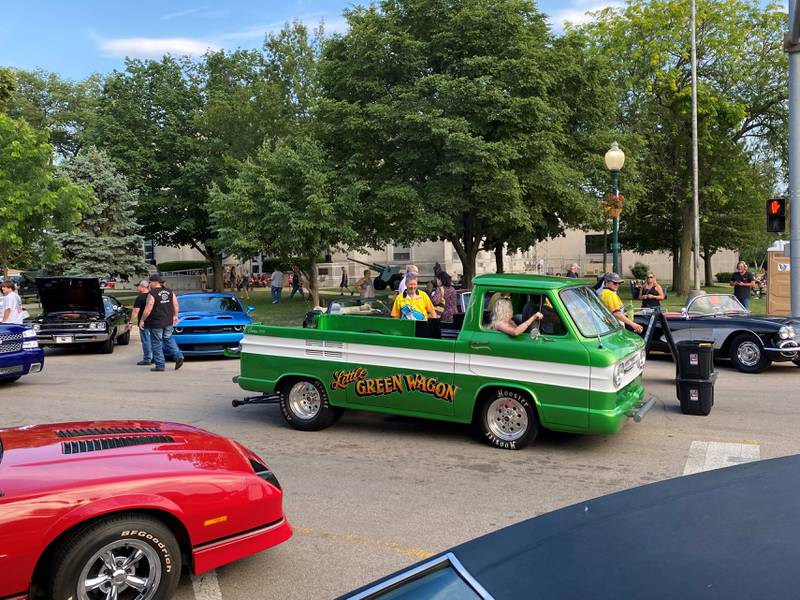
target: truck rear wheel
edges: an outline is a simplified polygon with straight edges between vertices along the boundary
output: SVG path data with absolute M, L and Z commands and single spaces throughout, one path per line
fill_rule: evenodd
M 515 450 L 523 448 L 533 441 L 537 436 L 539 427 L 535 408 L 529 398 L 522 394 L 508 389 L 499 389 L 487 395 L 482 402 L 478 417 L 480 429 L 482 436 L 489 444 L 502 449 Z
M 300 378 L 291 380 L 282 385 L 280 405 L 285 420 L 296 429 L 304 431 L 314 431 L 323 429 L 333 424 L 343 414 L 343 409 L 331 406 L 325 388 L 318 380 Z

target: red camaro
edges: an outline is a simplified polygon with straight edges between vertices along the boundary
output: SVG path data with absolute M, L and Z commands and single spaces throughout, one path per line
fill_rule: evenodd
M 292 536 L 291 528 L 283 513 L 281 486 L 262 459 L 237 442 L 187 425 L 158 422 L 111 421 L 52 424 L 0 430 L 0 598 L 19 599 L 40 595 L 57 600 L 134 599 L 143 600 L 167 600 L 175 590 L 184 565 L 196 575 L 280 543 Z

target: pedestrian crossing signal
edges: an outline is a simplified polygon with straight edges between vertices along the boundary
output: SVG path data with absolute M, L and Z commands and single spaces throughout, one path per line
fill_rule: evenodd
M 773 198 L 767 201 L 767 231 L 773 233 L 781 233 L 785 232 L 786 218 L 786 200 L 783 198 Z

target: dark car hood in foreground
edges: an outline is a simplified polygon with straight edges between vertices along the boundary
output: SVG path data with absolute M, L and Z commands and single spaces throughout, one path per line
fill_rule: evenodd
M 496 600 L 529 598 L 538 600 L 660 598 L 712 598 L 739 599 L 796 597 L 800 554 L 800 507 L 800 455 L 737 466 L 669 480 L 598 498 L 534 518 L 465 543 L 451 550 L 464 567 Z
M 78 277 L 37 277 L 36 284 L 44 314 L 51 313 L 76 311 L 77 312 L 92 312 L 102 315 L 104 314 L 102 292 L 98 278 Z

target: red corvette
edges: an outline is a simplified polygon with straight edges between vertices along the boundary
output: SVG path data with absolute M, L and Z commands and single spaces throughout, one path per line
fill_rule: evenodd
M 187 425 L 158 422 L 111 421 L 51 424 L 0 430 L 0 598 L 17 600 L 42 596 L 56 600 L 165 600 L 174 594 L 183 566 L 198 574 L 281 543 L 293 534 L 283 513 L 281 486 L 262 459 L 237 442 Z

